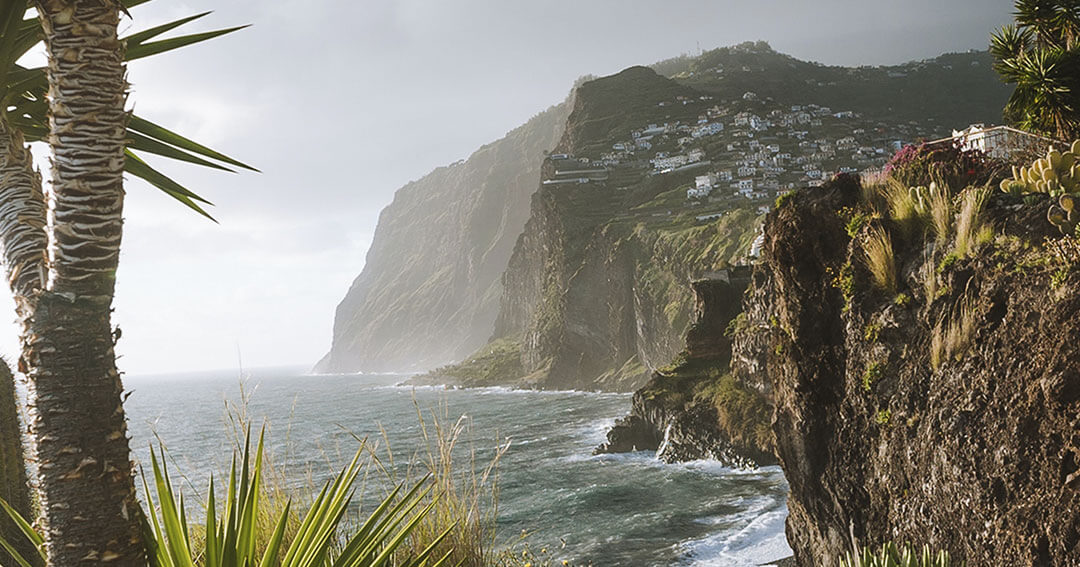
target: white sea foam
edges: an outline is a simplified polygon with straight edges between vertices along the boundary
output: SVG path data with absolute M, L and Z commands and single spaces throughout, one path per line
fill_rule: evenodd
M 408 384 L 406 380 L 414 375 L 403 375 L 407 379 L 392 384 L 380 385 L 379 389 L 393 389 L 427 391 L 462 391 L 482 395 L 489 395 L 493 394 L 504 395 L 546 396 L 584 396 L 602 399 L 612 399 L 625 398 L 629 400 L 633 394 L 623 393 L 601 392 L 574 390 L 540 390 L 516 388 L 504 386 L 464 387 L 447 384 Z
M 746 521 L 749 516 L 753 516 L 740 530 L 729 530 L 704 538 L 685 542 L 680 546 L 684 551 L 687 564 L 693 567 L 754 567 L 771 563 L 789 556 L 793 553 L 786 540 L 784 525 L 787 515 L 786 506 L 774 503 L 768 511 L 764 511 L 757 504 L 742 513 L 725 517 L 724 520 Z M 756 514 L 749 513 L 756 510 Z

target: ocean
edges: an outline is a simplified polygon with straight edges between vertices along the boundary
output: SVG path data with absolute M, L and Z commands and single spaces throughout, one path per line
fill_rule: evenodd
M 388 463 L 386 444 L 400 473 L 425 446 L 418 411 L 430 428 L 435 416 L 446 426 L 461 420 L 467 428 L 461 448 L 473 452 L 478 468 L 492 459 L 500 445 L 510 445 L 498 463 L 498 541 L 511 544 L 525 531 L 531 548 L 556 550 L 557 558 L 598 567 L 687 566 L 756 567 L 791 555 L 784 536 L 787 485 L 779 466 L 750 471 L 730 469 L 708 461 L 671 465 L 658 462 L 651 453 L 591 456 L 614 420 L 629 411 L 629 394 L 517 391 L 498 388 L 464 390 L 399 386 L 405 375 L 308 375 L 298 368 L 203 373 L 125 378 L 131 394 L 126 403 L 136 461 L 148 464 L 150 445 L 164 444 L 174 479 L 181 478 L 188 500 L 204 493 L 211 471 L 226 471 L 236 439 L 225 408 L 242 411 L 256 427 L 266 425 L 272 458 L 296 490 L 319 485 L 353 456 L 363 438 Z M 386 475 L 371 474 L 363 488 L 370 499 L 382 494 L 383 487 L 370 486 Z

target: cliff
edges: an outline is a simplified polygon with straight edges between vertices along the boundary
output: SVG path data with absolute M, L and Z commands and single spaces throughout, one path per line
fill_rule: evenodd
M 430 368 L 462 359 L 487 342 L 491 334 L 502 294 L 501 277 L 528 216 L 528 202 L 540 183 L 540 167 L 545 152 L 559 141 L 571 103 L 567 101 L 543 112 L 502 139 L 477 150 L 467 160 L 438 169 L 398 190 L 392 203 L 382 211 L 364 268 L 336 310 L 331 350 L 315 369 L 322 372 L 395 371 Z
M 499 142 L 483 148 L 464 163 L 442 168 L 401 190 L 381 217 L 365 268 L 336 312 L 333 348 L 317 368 L 331 371 L 427 369 L 458 360 L 416 380 L 431 383 L 632 391 L 682 350 L 692 308 L 690 282 L 720 268 L 743 262 L 764 212 L 779 194 L 835 172 L 880 166 L 897 141 L 947 135 L 954 126 L 995 119 L 1009 93 L 990 70 L 986 53 L 959 54 L 888 68 L 839 68 L 801 62 L 759 43 L 720 49 L 663 66 L 668 78 L 646 67 L 632 67 L 620 73 L 580 84 L 571 100 L 543 114 Z M 957 100 L 947 112 L 918 117 L 913 110 L 945 96 Z M 688 196 L 701 175 L 714 175 L 711 194 Z
M 873 210 L 856 181 L 849 178 L 797 193 L 767 217 L 765 250 L 747 301 L 761 313 L 771 313 L 772 324 L 756 330 L 758 342 L 772 343 L 763 365 L 771 378 L 777 452 L 790 484 L 788 538 L 800 566 L 830 565 L 855 542 L 872 547 L 886 541 L 925 543 L 968 565 L 1080 565 L 1080 370 L 1078 265 L 1080 246 L 1073 237 L 1062 238 L 1046 220 L 1048 198 L 1037 194 L 1021 198 L 993 192 L 978 215 L 957 211 L 958 224 L 940 237 L 924 236 L 888 212 L 859 226 L 852 211 Z M 876 265 L 892 265 L 894 280 L 869 269 Z M 882 235 L 889 240 L 891 254 L 882 257 L 879 252 Z M 964 236 L 971 226 L 982 226 L 975 241 Z M 955 198 L 965 204 L 971 189 Z
M 657 458 L 666 462 L 677 462 L 705 459 L 715 460 L 730 466 L 747 467 L 776 464 L 770 427 L 772 408 L 766 395 L 733 376 L 729 368 L 732 361 L 732 340 L 741 319 L 743 295 L 750 281 L 748 267 L 740 267 L 716 273 L 711 279 L 695 281 L 692 286 L 695 296 L 693 322 L 687 332 L 685 348 L 671 365 L 654 372 L 649 382 L 634 393 L 630 414 L 619 420 L 607 435 L 607 441 L 593 452 L 598 454 L 637 451 L 656 451 Z

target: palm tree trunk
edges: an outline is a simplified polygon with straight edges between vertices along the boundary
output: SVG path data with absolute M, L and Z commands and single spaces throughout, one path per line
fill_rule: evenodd
M 36 292 L 42 289 L 45 276 L 47 237 L 45 229 L 46 221 L 46 209 L 40 174 L 34 170 L 31 153 L 20 132 L 9 125 L 5 117 L 0 114 L 0 229 L 5 267 L 9 283 L 15 296 L 19 317 L 27 317 L 32 311 L 32 302 Z
M 6 363 L 0 362 L 0 497 L 25 518 L 31 518 L 30 494 L 26 472 L 26 464 L 23 452 L 21 433 L 22 429 L 17 407 L 13 375 Z M 38 556 L 32 545 L 5 515 L 0 514 L 0 537 L 13 544 L 20 555 L 32 561 Z M 0 565 L 14 565 L 15 561 L 0 549 Z
M 52 183 L 49 194 L 52 235 L 47 285 L 38 298 L 22 338 L 23 361 L 29 375 L 35 407 L 30 419 L 40 474 L 39 483 L 49 565 L 71 567 L 80 565 L 145 566 L 122 398 L 123 389 L 115 361 L 110 316 L 121 237 L 127 87 L 122 45 L 116 37 L 120 5 L 116 0 L 38 0 L 49 59 L 50 144 L 53 158 Z
M 19 318 L 25 322 L 32 312 L 34 301 L 44 282 L 47 239 L 45 203 L 41 188 L 41 177 L 33 168 L 31 154 L 20 132 L 10 127 L 4 116 L 0 113 L 0 241 L 7 278 L 15 299 Z M 0 361 L 0 496 L 25 518 L 33 522 L 30 493 L 23 451 L 22 434 L 12 372 L 6 363 Z M 0 536 L 11 542 L 22 556 L 35 564 L 39 563 L 36 550 L 6 517 L 0 517 Z M 0 565 L 16 564 L 5 552 L 0 551 Z

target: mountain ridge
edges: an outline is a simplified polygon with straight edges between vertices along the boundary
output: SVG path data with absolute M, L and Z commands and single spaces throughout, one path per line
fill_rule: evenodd
M 613 178 L 578 187 L 541 185 L 541 180 L 552 180 L 559 168 L 544 154 L 578 154 L 599 164 L 616 140 L 627 139 L 652 122 L 689 124 L 711 104 L 729 120 L 738 111 L 764 116 L 791 106 L 772 97 L 795 82 L 822 82 L 800 90 L 834 97 L 849 76 L 853 92 L 870 93 L 892 73 L 909 72 L 908 80 L 924 85 L 951 67 L 964 73 L 952 82 L 936 83 L 934 90 L 951 94 L 965 84 L 992 99 L 972 105 L 953 126 L 966 126 L 968 117 L 992 122 L 1008 94 L 990 70 L 988 53 L 948 54 L 932 60 L 891 67 L 857 68 L 828 67 L 796 60 L 757 43 L 705 52 L 666 78 L 647 67 L 633 66 L 615 75 L 579 84 L 568 100 L 533 119 L 544 118 L 543 135 L 508 137 L 480 149 L 464 163 L 440 169 L 404 187 L 381 216 L 369 261 L 336 312 L 333 348 L 317 368 L 339 372 L 425 370 L 481 354 L 489 340 L 500 339 L 499 352 L 510 352 L 505 342 L 529 342 L 528 321 L 537 314 L 538 302 L 517 301 L 505 293 L 507 288 L 536 297 L 537 277 L 521 278 L 525 266 L 512 270 L 514 250 L 531 242 L 551 250 L 562 246 L 572 262 L 591 253 L 599 262 L 603 247 L 614 247 L 634 229 L 633 222 L 612 221 L 615 215 L 652 222 L 643 216 L 677 212 L 685 228 L 698 224 L 675 188 L 695 183 L 691 172 L 660 177 L 640 155 L 612 169 Z M 602 375 L 635 374 L 636 380 L 617 380 L 601 389 L 631 389 L 656 366 L 664 364 L 681 346 L 686 323 L 691 301 L 687 286 L 691 273 L 656 276 L 665 281 L 661 309 L 668 322 L 636 339 L 624 334 L 621 344 L 642 343 L 632 357 L 619 347 L 621 361 L 607 360 Z M 465 222 L 469 214 L 432 212 L 441 198 L 467 211 L 467 201 L 483 201 L 501 193 L 500 228 L 476 231 Z M 860 121 L 868 139 L 884 139 L 893 129 L 906 139 L 950 133 L 935 119 L 913 124 L 870 117 Z M 545 209 L 549 221 L 568 213 L 579 236 L 561 242 L 536 240 L 526 234 L 529 221 Z M 741 209 L 750 213 L 770 202 L 780 189 L 762 189 L 754 202 L 702 200 L 698 212 L 719 214 Z M 740 252 L 723 245 L 727 255 L 692 269 L 702 273 L 733 261 L 749 247 L 755 223 L 743 218 L 736 234 L 722 237 L 739 245 Z M 506 164 L 474 160 L 495 144 L 529 146 L 529 152 L 508 152 Z M 662 241 L 670 246 L 671 234 L 661 231 L 633 246 L 639 264 L 656 251 L 644 250 Z M 708 157 L 724 153 L 722 139 L 740 144 L 724 134 L 702 140 Z M 844 121 L 828 115 L 818 106 L 827 136 L 835 138 Z M 441 252 L 427 254 L 409 248 L 406 238 L 416 238 Z M 542 357 L 534 347 L 521 358 L 534 374 Z M 526 380 L 504 377 L 499 382 L 545 387 L 534 378 Z M 620 190 L 603 197 L 588 191 L 606 184 Z M 792 64 L 814 75 L 785 77 Z M 716 248 L 720 243 L 693 233 L 699 245 Z M 564 387 L 599 387 L 594 383 L 569 379 Z M 407 200 L 427 187 L 431 202 Z M 906 92 L 892 97 L 902 102 L 919 99 Z M 658 148 L 676 147 L 661 134 Z M 480 249 L 497 243 L 497 251 L 486 255 Z M 742 89 L 756 80 L 758 93 Z M 512 179 L 506 192 L 498 189 L 506 178 Z M 607 205 L 617 197 L 621 213 Z M 645 349 L 653 353 L 643 365 L 641 358 Z M 559 296 L 569 289 L 564 286 L 549 293 Z M 829 167 L 836 168 L 846 163 L 839 157 Z M 409 255 L 420 255 L 422 261 L 408 262 Z M 772 133 L 757 133 L 763 141 Z M 736 168 L 723 161 L 716 166 Z M 579 118 L 568 120 L 575 109 Z M 642 277 L 642 272 L 621 277 Z

